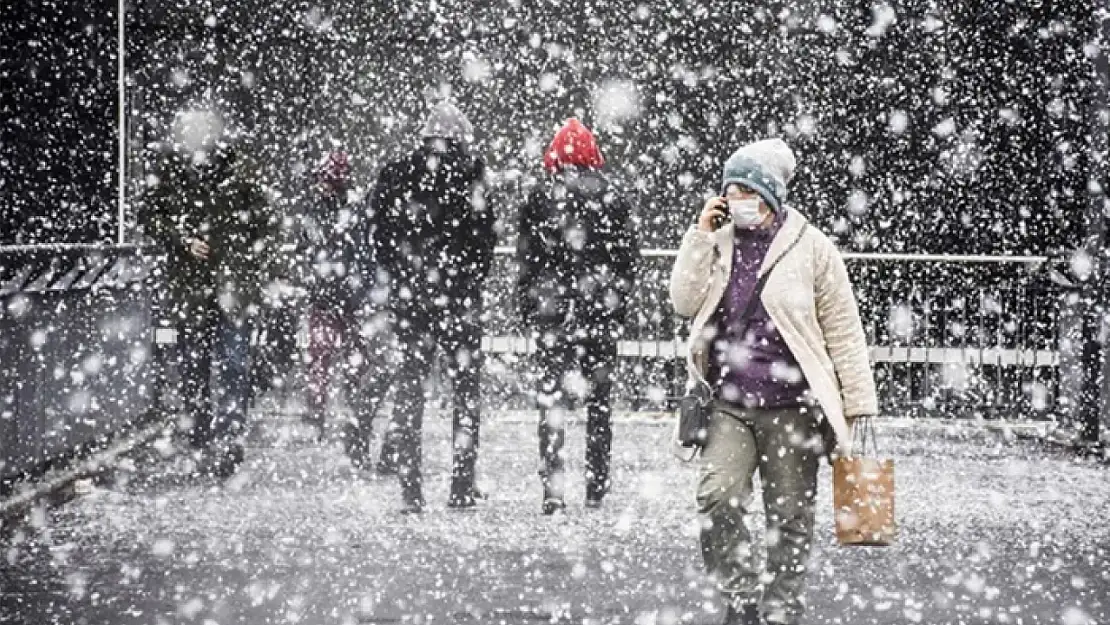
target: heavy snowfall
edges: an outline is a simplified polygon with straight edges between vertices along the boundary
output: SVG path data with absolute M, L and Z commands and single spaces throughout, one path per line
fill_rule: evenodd
M 1106 180 L 1109 77 L 1106 7 L 1088 0 L 670 0 L 557 2 L 550 0 L 286 0 L 90 2 L 11 0 L 0 17 L 0 624 L 301 624 L 850 625 L 1110 624 L 1110 337 Z

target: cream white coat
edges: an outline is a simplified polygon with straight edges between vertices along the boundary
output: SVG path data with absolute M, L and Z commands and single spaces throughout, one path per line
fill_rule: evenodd
M 797 361 L 823 413 L 837 436 L 840 454 L 848 455 L 851 443 L 851 422 L 855 417 L 877 415 L 877 396 L 866 341 L 857 304 L 843 260 L 832 242 L 795 209 L 787 207 L 788 217 L 773 240 L 760 270 L 761 276 L 804 230 L 798 244 L 784 257 L 767 280 L 761 300 L 769 316 Z M 712 233 L 702 232 L 695 225 L 685 234 L 674 265 L 669 286 L 672 305 L 679 315 L 691 318 L 687 355 L 690 383 L 705 380 L 711 338 L 715 328 L 707 326 L 727 289 L 731 273 L 734 242 L 732 228 L 726 226 Z

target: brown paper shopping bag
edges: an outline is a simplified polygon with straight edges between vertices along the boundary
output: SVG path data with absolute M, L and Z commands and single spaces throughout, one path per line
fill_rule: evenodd
M 852 456 L 835 459 L 833 466 L 833 494 L 834 514 L 837 538 L 840 545 L 871 546 L 887 546 L 892 544 L 896 538 L 894 460 L 879 457 L 871 418 L 862 418 L 853 430 Z M 872 453 L 868 456 L 866 443 L 869 435 L 872 442 Z

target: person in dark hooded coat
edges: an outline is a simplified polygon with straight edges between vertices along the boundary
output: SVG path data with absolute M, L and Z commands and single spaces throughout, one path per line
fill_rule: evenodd
M 388 305 L 394 317 L 400 363 L 395 380 L 395 423 L 401 427 L 396 440 L 405 513 L 419 513 L 424 508 L 421 437 L 424 408 L 423 386 L 435 361 L 437 350 L 443 350 L 447 377 L 453 384 L 453 466 L 449 508 L 463 509 L 475 506 L 475 476 L 480 424 L 479 386 L 482 364 L 480 319 L 483 283 L 490 269 L 496 237 L 493 212 L 486 204 L 484 160 L 470 151 L 472 125 L 454 105 L 444 102 L 435 106 L 421 133 L 422 144 L 408 156 L 384 166 L 370 200 L 374 226 L 373 242 L 379 277 L 388 285 Z
M 161 312 L 177 329 L 184 410 L 191 423 L 191 442 L 201 453 L 200 471 L 224 477 L 231 475 L 243 460 L 242 437 L 245 433 L 250 391 L 250 333 L 260 314 L 264 293 L 270 284 L 277 247 L 280 216 L 269 206 L 257 160 L 225 130 L 225 119 L 217 112 L 197 109 L 179 113 L 174 123 L 175 139 L 156 154 L 137 218 L 165 255 L 166 305 Z
M 542 379 L 536 401 L 540 412 L 539 437 L 542 462 L 543 512 L 549 515 L 565 507 L 564 447 L 567 398 L 574 386 L 566 376 L 579 370 L 585 375 L 587 421 L 586 504 L 597 507 L 610 488 L 611 422 L 611 394 L 617 350 L 627 308 L 637 246 L 631 222 L 631 203 L 600 169 L 605 163 L 592 132 L 573 117 L 557 132 L 544 158 L 544 167 L 551 175 L 547 183 L 533 191 L 521 210 L 517 257 L 521 267 L 516 296 L 523 320 L 536 340 Z

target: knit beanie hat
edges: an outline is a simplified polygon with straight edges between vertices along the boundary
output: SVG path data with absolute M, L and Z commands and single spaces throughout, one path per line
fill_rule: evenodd
M 796 166 L 796 160 L 792 151 L 786 143 L 780 139 L 776 138 L 756 142 L 744 146 L 735 151 L 725 163 L 722 173 L 721 195 L 724 195 L 729 184 L 739 184 L 758 193 L 767 205 L 778 213 L 787 196 L 787 186 L 793 177 Z
M 599 149 L 595 138 L 591 131 L 576 118 L 569 118 L 555 135 L 544 156 L 543 162 L 544 166 L 549 172 L 554 173 L 569 165 L 598 169 L 604 165 L 604 159 Z
M 473 128 L 470 122 L 458 108 L 449 102 L 444 101 L 437 104 L 433 107 L 421 131 L 421 137 L 426 139 L 431 138 L 449 139 L 462 143 L 467 143 L 473 138 Z

